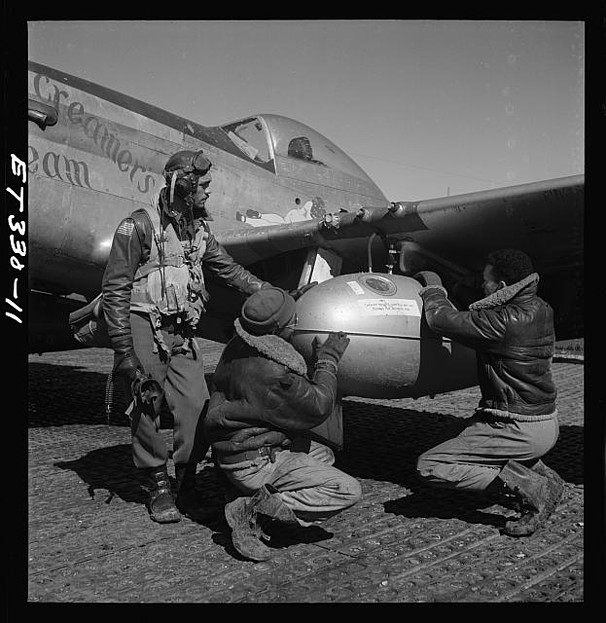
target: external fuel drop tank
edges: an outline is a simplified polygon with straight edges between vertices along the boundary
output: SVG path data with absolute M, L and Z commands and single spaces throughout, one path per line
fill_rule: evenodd
M 371 398 L 396 398 L 417 397 L 461 389 L 477 384 L 475 352 L 449 339 L 438 336 L 429 329 L 422 315 L 422 301 L 418 293 L 422 286 L 414 279 L 399 275 L 379 273 L 357 273 L 341 275 L 323 282 L 307 291 L 297 302 L 298 321 L 292 343 L 309 362 L 312 355 L 312 342 L 316 336 L 322 343 L 330 332 L 344 331 L 351 341 L 339 364 L 338 381 L 340 394 Z

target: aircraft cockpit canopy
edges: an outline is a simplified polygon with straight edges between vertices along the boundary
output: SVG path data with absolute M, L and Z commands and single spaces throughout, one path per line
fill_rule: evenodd
M 236 146 L 241 151 L 251 159 L 259 163 L 266 163 L 273 159 L 273 155 L 270 148 L 267 129 L 259 118 L 252 117 L 222 126 L 222 128 L 230 139 Z
M 290 169 L 287 163 L 296 162 L 322 168 L 333 169 L 360 179 L 374 186 L 374 183 L 360 167 L 341 149 L 324 136 L 307 125 L 281 115 L 265 114 L 244 119 L 222 126 L 230 139 L 242 153 L 265 168 L 270 164 L 277 175 Z

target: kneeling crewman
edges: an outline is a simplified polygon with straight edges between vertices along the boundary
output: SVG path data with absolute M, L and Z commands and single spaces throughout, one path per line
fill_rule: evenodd
M 539 277 L 527 255 L 518 249 L 501 249 L 488 254 L 483 272 L 485 297 L 471 304 L 468 311 L 458 311 L 449 300 L 440 278 L 436 273 L 425 271 L 415 275 L 424 287 L 420 290 L 426 322 L 431 330 L 475 349 L 481 398 L 478 408 L 459 435 L 423 453 L 417 461 L 417 472 L 421 479 L 430 485 L 447 488 L 494 493 L 501 502 L 511 501 L 522 511 L 519 519 L 506 521 L 504 528 L 505 534 L 518 537 L 531 535 L 546 522 L 556 508 L 564 490 L 562 478 L 540 460 L 556 443 L 559 433 L 556 403 L 557 391 L 550 371 L 555 341 L 552 307 L 537 295 Z
M 331 333 L 323 344 L 317 348 L 315 368 L 311 380 L 307 375 L 308 367 L 303 357 L 290 343 L 296 321 L 295 300 L 280 288 L 268 287 L 247 298 L 235 323 L 236 334 L 225 348 L 214 375 L 214 389 L 204 423 L 205 433 L 212 445 L 217 463 L 229 481 L 244 495 L 226 504 L 225 515 L 231 529 L 234 547 L 245 557 L 257 561 L 269 559 L 271 551 L 262 541 L 262 516 L 271 520 L 307 526 L 332 516 L 358 502 L 361 496 L 361 487 L 357 480 L 332 466 L 335 459 L 332 449 L 311 439 L 308 431 L 326 421 L 336 408 L 338 362 L 350 342 L 344 333 Z

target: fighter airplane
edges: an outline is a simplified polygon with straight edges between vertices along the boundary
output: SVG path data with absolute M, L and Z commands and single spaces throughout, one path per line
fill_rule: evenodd
M 317 131 L 297 121 L 275 114 L 257 114 L 212 128 L 80 78 L 34 62 L 29 62 L 28 226 L 29 242 L 29 352 L 78 348 L 67 325 L 67 314 L 98 294 L 115 227 L 125 215 L 151 201 L 163 184 L 161 169 L 169 156 L 180 149 L 203 150 L 213 162 L 211 193 L 207 206 L 214 219 L 210 226 L 218 240 L 236 260 L 263 279 L 289 290 L 310 281 L 321 282 L 300 299 L 299 345 L 304 352 L 312 336 L 342 329 L 352 337 L 339 378 L 343 393 L 370 397 L 415 396 L 437 393 L 475 384 L 475 364 L 466 349 L 429 333 L 423 325 L 418 283 L 411 276 L 420 269 L 437 270 L 460 309 L 476 297 L 485 254 L 496 247 L 517 247 L 530 254 L 541 277 L 539 293 L 555 307 L 557 339 L 582 336 L 582 292 L 584 175 L 579 175 L 459 195 L 415 201 L 391 201 L 345 152 Z M 241 303 L 240 296 L 210 281 L 211 304 L 200 335 L 219 342 L 228 340 Z

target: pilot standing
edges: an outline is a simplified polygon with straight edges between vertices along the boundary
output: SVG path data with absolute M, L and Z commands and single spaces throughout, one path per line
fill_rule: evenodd
M 361 487 L 356 479 L 332 466 L 335 460 L 333 451 L 323 444 L 311 439 L 310 430 L 321 424 L 333 415 L 336 406 L 338 364 L 350 341 L 344 333 L 331 333 L 317 350 L 312 375 L 308 377 L 308 365 L 290 342 L 296 323 L 296 310 L 294 298 L 279 288 L 270 287 L 253 294 L 243 304 L 239 318 L 234 321 L 236 334 L 226 346 L 213 377 L 215 387 L 204 423 L 204 430 L 212 446 L 218 466 L 241 494 L 225 506 L 225 517 L 232 530 L 232 542 L 237 551 L 249 560 L 262 561 L 271 557 L 271 550 L 261 540 L 268 536 L 263 532 L 276 523 L 309 526 L 334 515 L 358 502 L 361 496 Z
M 130 407 L 133 459 L 149 492 L 148 507 L 152 520 L 161 523 L 180 522 L 181 514 L 194 513 L 198 505 L 194 481 L 197 465 L 205 456 L 208 444 L 201 433 L 201 421 L 209 396 L 204 376 L 204 366 L 200 339 L 194 335 L 208 299 L 202 267 L 245 295 L 250 295 L 271 283 L 264 282 L 235 262 L 216 240 L 205 221 L 211 220 L 205 206 L 209 193 L 211 163 L 202 152 L 180 151 L 169 158 L 163 172 L 166 184 L 150 208 L 140 209 L 123 219 L 117 227 L 102 284 L 104 313 L 114 354 L 114 373 L 125 378 L 135 397 L 142 381 L 148 376 L 159 384 L 160 393 L 174 418 L 172 459 L 174 463 L 177 488 L 176 505 L 167 472 L 168 449 L 160 432 L 159 399 L 134 400 Z
M 479 406 L 459 435 L 423 453 L 417 461 L 417 474 L 428 484 L 440 487 L 495 493 L 500 502 L 511 502 L 522 512 L 519 519 L 506 521 L 504 533 L 516 537 L 531 535 L 544 524 L 555 509 L 563 493 L 563 481 L 557 473 L 540 460 L 556 443 L 559 433 L 556 405 L 556 389 L 550 372 L 555 340 L 552 308 L 536 294 L 539 278 L 528 255 L 516 249 L 501 249 L 488 255 L 483 273 L 485 297 L 471 304 L 468 311 L 458 311 L 450 302 L 439 276 L 431 271 L 423 271 L 415 276 L 424 287 L 419 292 L 424 304 L 424 315 L 431 330 L 475 349 L 481 395 Z

